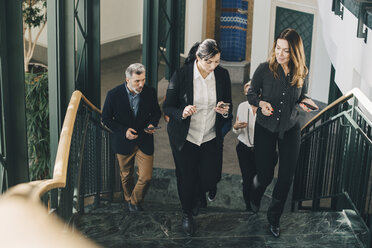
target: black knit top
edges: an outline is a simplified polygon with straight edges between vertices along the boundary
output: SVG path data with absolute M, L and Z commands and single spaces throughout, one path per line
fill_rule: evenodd
M 281 66 L 278 66 L 278 72 L 279 78 L 275 80 L 274 75 L 270 70 L 268 61 L 260 64 L 254 73 L 247 96 L 249 103 L 255 106 L 259 107 L 259 101 L 262 100 L 270 103 L 274 110 L 272 116 L 267 116 L 263 115 L 260 107 L 257 111 L 256 121 L 262 126 L 268 129 L 269 131 L 282 133 L 293 127 L 298 122 L 298 103 L 302 101 L 306 96 L 308 85 L 308 78 L 307 76 L 304 82 L 303 87 L 299 88 L 290 85 L 292 74 L 285 75 L 284 71 Z

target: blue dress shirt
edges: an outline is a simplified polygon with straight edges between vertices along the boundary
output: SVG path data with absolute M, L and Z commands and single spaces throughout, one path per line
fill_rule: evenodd
M 140 98 L 140 94 L 134 94 L 131 92 L 130 91 L 127 86 L 127 85 L 126 81 L 124 84 L 127 92 L 128 93 L 128 97 L 130 105 L 135 117 L 137 116 L 137 114 L 139 107 Z

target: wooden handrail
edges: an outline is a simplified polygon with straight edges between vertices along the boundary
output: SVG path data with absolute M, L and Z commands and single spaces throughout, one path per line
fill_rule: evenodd
M 66 187 L 69 154 L 72 136 L 77 113 L 82 99 L 91 109 L 100 114 L 102 112 L 96 107 L 79 91 L 74 91 L 70 100 L 62 128 L 54 167 L 53 179 L 40 180 L 16 185 L 5 192 L 0 198 L 0 233 L 2 233 L 2 244 L 19 247 L 33 246 L 44 247 L 99 247 L 76 231 L 72 232 L 66 229 L 63 223 L 55 216 L 48 215 L 47 210 L 40 202 L 40 198 L 47 192 L 53 189 Z M 20 232 L 23 237 L 18 237 Z
M 28 192 L 32 191 L 34 187 L 38 187 L 39 182 L 31 182 L 16 186 L 12 190 L 13 194 L 5 194 L 0 197 L 0 219 L 1 247 L 71 247 L 75 248 L 86 247 L 100 247 L 86 238 L 76 230 L 73 231 L 65 226 L 65 225 L 57 216 L 49 215 L 47 209 L 40 202 L 36 202 L 27 196 Z
M 304 125 L 301 129 L 302 130 L 303 130 L 308 126 L 317 120 L 324 114 L 328 111 L 332 109 L 339 104 L 347 101 L 353 97 L 356 97 L 360 103 L 364 106 L 371 116 L 372 116 L 372 104 L 370 100 L 357 88 L 353 89 L 330 104 L 316 115 Z
M 24 194 L 27 195 L 30 200 L 35 201 L 39 201 L 42 196 L 47 192 L 53 189 L 66 187 L 68 163 L 72 136 L 77 113 L 81 100 L 83 100 L 91 109 L 100 114 L 101 114 L 101 110 L 100 110 L 89 101 L 80 91 L 76 90 L 72 94 L 67 110 L 62 128 L 57 150 L 56 158 L 54 166 L 53 177 L 52 179 L 42 180 L 25 183 L 17 185 L 9 189 L 5 194 L 7 196 Z

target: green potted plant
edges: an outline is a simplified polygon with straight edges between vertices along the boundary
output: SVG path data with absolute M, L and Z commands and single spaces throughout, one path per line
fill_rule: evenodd
M 27 133 L 28 141 L 28 148 L 29 166 L 30 180 L 36 180 L 50 178 L 50 167 L 49 114 L 48 91 L 48 78 L 47 67 L 43 65 L 30 63 L 34 53 L 37 42 L 47 23 L 46 6 L 46 0 L 23 0 L 22 4 L 23 16 L 23 33 L 24 55 L 26 106 Z
M 50 155 L 49 124 L 49 112 L 48 89 L 48 76 L 47 72 L 43 72 L 35 73 L 33 71 L 25 74 L 26 108 L 27 131 L 28 145 L 29 166 L 30 180 L 37 180 L 49 178 L 50 168 Z

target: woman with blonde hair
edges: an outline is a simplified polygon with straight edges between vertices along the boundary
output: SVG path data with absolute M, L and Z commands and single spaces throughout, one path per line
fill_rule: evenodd
M 250 199 L 251 207 L 254 212 L 258 212 L 260 206 L 260 202 L 267 186 L 271 183 L 274 173 L 274 167 L 272 161 L 273 154 L 276 153 L 276 148 L 278 145 L 279 157 L 279 165 L 278 178 L 272 194 L 272 201 L 267 212 L 267 216 L 270 231 L 275 237 L 279 237 L 280 233 L 279 222 L 293 177 L 299 153 L 300 145 L 300 129 L 298 121 L 299 113 L 296 107 L 299 106 L 306 112 L 312 111 L 305 105 L 311 105 L 317 108 L 316 104 L 312 100 L 306 96 L 308 84 L 307 80 L 308 70 L 305 63 L 305 55 L 302 40 L 299 34 L 293 29 L 288 28 L 281 32 L 274 42 L 271 55 L 268 61 L 259 65 L 253 76 L 251 86 L 248 92 L 247 97 L 250 104 L 258 107 L 256 118 L 254 138 L 256 166 L 257 174 L 253 179 L 250 195 Z

